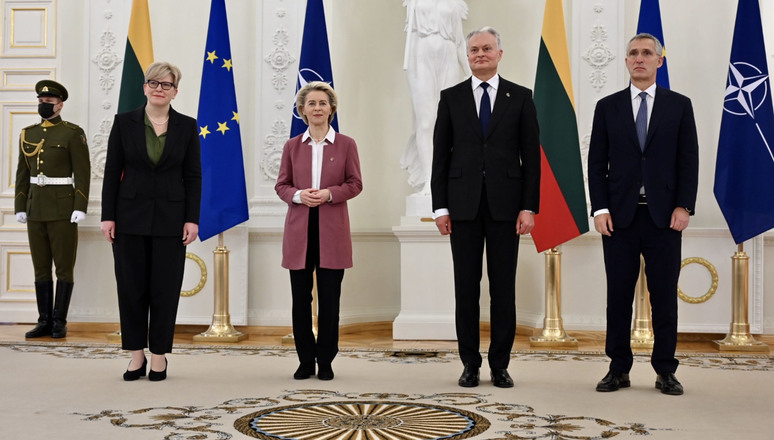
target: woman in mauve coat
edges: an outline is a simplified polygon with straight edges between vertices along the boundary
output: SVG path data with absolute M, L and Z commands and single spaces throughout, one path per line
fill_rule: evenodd
M 283 241 L 282 267 L 289 269 L 292 295 L 292 321 L 295 344 L 300 364 L 294 375 L 294 379 L 306 379 L 315 374 L 315 363 L 319 380 L 331 380 L 334 376 L 331 364 L 338 351 L 338 331 L 340 298 L 344 269 L 352 267 L 352 247 L 347 202 L 363 191 L 357 146 L 354 140 L 333 130 L 330 125 L 337 108 L 337 96 L 331 86 L 323 82 L 311 82 L 299 90 L 296 103 L 298 112 L 308 126 L 306 132 L 287 141 L 284 147 L 279 173 L 275 189 L 279 197 L 288 204 Z M 315 271 L 317 280 L 318 304 L 318 336 L 316 340 L 312 329 L 312 293 Z

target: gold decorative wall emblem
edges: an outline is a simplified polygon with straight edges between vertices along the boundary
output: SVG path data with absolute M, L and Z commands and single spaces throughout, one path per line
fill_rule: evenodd
M 708 291 L 704 295 L 696 297 L 692 297 L 685 294 L 678 285 L 678 294 L 679 298 L 686 302 L 694 304 L 702 303 L 708 301 L 716 292 L 718 285 L 718 274 L 714 265 L 704 258 L 698 257 L 691 257 L 683 260 L 681 264 L 681 270 L 689 264 L 696 263 L 705 267 L 709 272 L 712 278 L 712 283 Z
M 190 297 L 195 295 L 201 291 L 206 283 L 207 279 L 207 269 L 205 264 L 203 260 L 194 253 L 186 253 L 186 258 L 192 260 L 199 266 L 201 275 L 199 282 L 193 289 L 189 290 L 181 290 L 181 297 Z

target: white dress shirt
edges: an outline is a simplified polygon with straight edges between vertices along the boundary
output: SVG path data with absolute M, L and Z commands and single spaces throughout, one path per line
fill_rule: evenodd
M 308 128 L 302 136 L 302 142 L 308 142 L 308 144 L 311 148 L 310 154 L 312 155 L 312 189 L 321 189 L 320 185 L 322 169 L 324 147 L 330 143 L 334 143 L 336 133 L 331 126 L 322 140 L 318 143 L 312 138 Z M 296 191 L 292 199 L 293 203 L 299 204 L 302 203 L 300 195 L 302 190 L 301 189 Z

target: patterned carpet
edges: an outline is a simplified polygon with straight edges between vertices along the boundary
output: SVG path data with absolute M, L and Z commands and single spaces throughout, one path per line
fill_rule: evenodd
M 654 376 L 647 356 L 636 356 L 631 388 L 614 393 L 595 393 L 594 386 L 607 370 L 607 358 L 600 352 L 514 352 L 510 368 L 517 387 L 505 390 L 493 387 L 484 368 L 480 387 L 465 390 L 455 384 L 462 367 L 454 351 L 343 350 L 334 363 L 336 378 L 328 383 L 312 378 L 301 382 L 291 379 L 297 362 L 294 350 L 282 347 L 260 349 L 225 346 L 177 346 L 170 357 L 169 379 L 155 384 L 144 379 L 127 384 L 120 379 L 129 357 L 113 344 L 19 343 L 0 345 L 0 369 L 5 372 L 1 380 L 0 426 L 3 438 L 114 439 L 304 439 L 317 440 L 532 439 L 598 439 L 642 437 L 657 439 L 774 439 L 771 408 L 774 403 L 774 357 L 757 355 L 680 355 L 681 366 L 677 374 L 687 390 L 683 397 L 664 396 L 654 389 Z

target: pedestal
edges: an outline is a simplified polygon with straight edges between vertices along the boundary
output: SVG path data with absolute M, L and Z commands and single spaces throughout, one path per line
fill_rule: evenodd
M 456 340 L 454 312 L 455 306 L 453 271 L 450 244 L 448 236 L 442 236 L 431 219 L 407 216 L 402 218 L 400 226 L 393 227 L 393 231 L 399 240 L 401 252 L 401 310 L 393 324 L 393 338 L 405 340 Z

